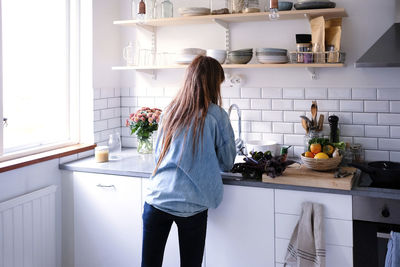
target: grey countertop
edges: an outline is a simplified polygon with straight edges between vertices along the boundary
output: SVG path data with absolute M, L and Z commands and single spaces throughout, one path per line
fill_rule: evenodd
M 62 164 L 60 164 L 59 168 L 64 170 L 95 173 L 136 177 L 145 178 L 149 178 L 155 166 L 154 155 L 150 154 L 145 155 L 137 153 L 136 149 L 123 149 L 120 160 L 114 160 L 104 163 L 96 163 L 93 156 Z M 359 186 L 358 180 L 352 190 L 325 189 L 323 188 L 288 185 L 273 184 L 251 179 L 243 179 L 241 175 L 242 174 L 221 172 L 224 184 L 242 186 L 247 186 L 292 190 L 328 193 L 342 194 L 373 197 L 381 198 L 400 199 L 400 190 L 376 188 Z

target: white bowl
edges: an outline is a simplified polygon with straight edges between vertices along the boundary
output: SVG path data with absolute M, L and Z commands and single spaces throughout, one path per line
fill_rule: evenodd
M 259 151 L 263 152 L 263 153 L 267 151 L 271 151 L 271 154 L 274 156 L 276 153 L 277 142 L 273 141 L 268 141 L 257 140 L 253 141 L 250 141 L 246 142 L 246 145 L 247 153 L 250 154 L 250 152 Z
M 226 58 L 226 51 L 224 50 L 218 50 L 208 49 L 207 52 L 207 56 L 211 57 L 215 59 L 221 64 L 223 64 L 225 62 Z
M 186 55 L 206 55 L 206 50 L 201 49 L 197 48 L 186 48 L 179 50 L 177 54 Z

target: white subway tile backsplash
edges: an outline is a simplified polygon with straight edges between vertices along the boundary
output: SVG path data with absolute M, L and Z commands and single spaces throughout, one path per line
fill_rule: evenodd
M 293 110 L 293 100 L 288 100 L 276 99 L 272 99 L 272 109 L 275 110 Z
M 262 134 L 262 139 L 265 141 L 274 141 L 278 143 L 279 144 L 283 144 L 283 136 L 285 135 L 281 134 L 265 133 Z
M 136 97 L 122 97 L 121 100 L 121 107 L 125 107 L 138 106 L 138 98 Z
M 400 113 L 400 101 L 390 101 L 390 112 L 393 113 Z
M 361 124 L 376 125 L 377 123 L 377 114 L 375 113 L 353 113 L 353 123 L 356 124 Z
M 350 136 L 348 137 L 356 136 L 363 137 L 364 135 L 364 126 L 362 125 L 349 125 L 344 124 L 340 125 L 340 134 L 343 136 Z
M 261 88 L 254 88 L 244 87 L 246 88 L 241 88 L 241 97 L 244 98 L 260 98 L 261 96 Z
M 127 117 L 132 113 L 134 112 L 130 112 L 130 108 L 128 107 L 124 107 L 120 109 L 121 111 L 122 116 Z
M 318 110 L 321 111 L 325 111 L 330 112 L 335 111 L 339 111 L 339 100 L 318 100 L 317 102 L 318 106 Z M 310 106 L 311 108 L 311 104 L 310 102 Z
M 122 137 L 121 142 L 122 146 L 125 147 L 136 147 L 137 145 L 137 141 L 135 137 L 131 136 L 124 136 L 126 137 Z
M 295 157 L 300 157 L 302 153 L 306 152 L 305 151 L 305 147 L 303 146 L 294 146 L 293 149 L 293 153 Z
M 304 135 L 293 135 L 287 134 L 285 135 L 284 136 L 284 144 L 287 145 L 297 145 L 301 146 L 304 145 Z
M 101 116 L 101 120 L 113 118 L 114 116 L 114 109 L 105 109 L 100 111 L 101 113 L 100 118 Z
M 340 103 L 340 111 L 361 112 L 363 112 L 363 101 L 357 101 L 341 100 Z
M 294 133 L 297 134 L 304 134 L 302 135 L 306 134 L 305 129 L 303 127 L 301 123 L 294 123 Z
M 95 121 L 94 124 L 94 132 L 99 132 L 107 129 L 107 120 L 101 120 L 99 121 Z
M 400 100 L 400 88 L 387 88 L 381 89 L 383 88 L 378 88 L 377 91 L 377 99 L 380 100 Z
M 387 150 L 391 151 L 395 150 L 396 151 L 400 151 L 400 139 L 385 139 L 381 138 L 383 139 L 379 139 L 379 149 L 382 150 Z
M 378 114 L 378 124 L 381 125 L 400 125 L 400 114 L 386 114 L 382 113 L 384 114 Z
M 352 91 L 352 99 L 371 100 L 376 100 L 377 98 L 377 89 L 375 88 L 353 88 Z
M 390 126 L 390 137 L 393 138 L 400 138 L 400 126 Z
M 358 137 L 354 137 L 353 139 L 354 143 L 358 143 L 361 144 L 363 149 L 377 149 L 378 147 L 378 139 L 376 138 L 368 138 Z
M 328 118 L 329 116 L 333 115 L 337 115 L 335 116 L 339 117 L 339 123 L 346 124 L 352 124 L 353 122 L 353 118 L 352 113 L 348 112 L 329 112 L 328 117 L 326 117 L 324 119 L 325 122 L 328 122 Z
M 283 98 L 290 99 L 304 99 L 304 88 L 283 88 Z
M 112 128 L 117 128 L 121 127 L 121 121 L 120 117 L 116 118 L 113 118 L 108 120 L 107 123 L 108 123 L 108 127 L 109 129 Z
M 94 121 L 96 121 L 100 120 L 101 116 L 100 118 L 100 111 L 98 110 L 96 111 L 94 111 Z
M 287 123 L 273 122 L 272 124 L 273 132 L 276 133 L 293 133 L 293 124 L 291 123 Z
M 101 99 L 97 100 L 94 100 L 94 110 L 98 110 L 107 108 L 107 103 L 108 105 L 107 99 Z
M 396 162 L 400 162 L 400 152 L 396 152 L 392 151 L 390 153 L 390 161 Z
M 281 88 L 262 88 L 262 98 L 268 98 L 273 99 L 278 98 L 282 98 L 283 94 L 283 89 Z
M 234 86 L 236 87 L 221 87 L 221 94 L 223 98 L 240 98 L 240 87 Z
M 294 110 L 299 111 L 303 110 L 304 111 L 309 111 L 312 104 L 312 101 L 310 100 L 294 100 Z
M 255 110 L 242 110 L 242 120 L 255 121 L 260 121 L 262 116 L 262 115 L 261 111 Z
M 114 96 L 116 97 L 120 97 L 121 95 L 121 89 L 119 88 L 114 88 Z
M 125 88 L 120 88 L 120 93 L 121 97 L 126 97 L 130 96 L 130 88 L 129 88 L 123 87 Z
M 120 97 L 115 97 L 113 98 L 109 98 L 107 99 L 108 103 L 107 106 L 108 104 L 108 108 L 119 108 L 121 105 L 121 101 Z
M 146 95 L 149 96 L 160 97 L 164 96 L 164 88 L 160 87 L 150 87 L 152 88 L 147 88 L 146 91 Z
M 138 100 L 138 106 L 141 107 L 149 107 L 151 108 L 155 106 L 155 98 L 153 97 L 139 97 L 137 98 Z
M 230 105 L 234 104 L 238 105 L 241 110 L 246 109 L 251 109 L 250 100 L 251 99 L 230 99 Z
M 106 98 L 115 97 L 114 90 L 114 88 L 101 88 L 100 93 L 100 98 Z
M 389 137 L 389 126 L 374 126 L 366 125 L 365 128 L 365 136 L 368 137 Z
M 253 121 L 252 123 L 251 121 L 251 131 L 254 132 L 267 133 L 272 131 L 272 129 L 271 122 L 257 122 Z
M 131 96 L 147 96 L 147 89 L 145 87 L 141 86 L 135 88 L 131 88 L 130 93 Z
M 167 97 L 175 97 L 178 92 L 180 88 L 178 87 L 166 87 L 164 90 L 164 95 Z
M 300 122 L 301 120 L 300 116 L 306 115 L 305 114 L 305 112 L 301 111 L 284 111 L 284 121 L 287 122 Z
M 265 121 L 272 121 L 270 122 L 277 121 L 283 121 L 283 111 L 262 111 L 262 120 Z
M 327 99 L 327 94 L 328 96 L 327 89 L 328 88 L 305 88 L 305 99 L 315 100 L 318 99 Z
M 249 141 L 255 141 L 262 140 L 262 133 L 243 133 L 243 139 L 248 142 Z
M 251 108 L 254 109 L 259 109 L 270 110 L 271 108 L 271 99 L 251 99 Z
M 389 102 L 387 101 L 365 101 L 364 104 L 364 111 L 367 112 L 388 112 L 389 110 Z
M 93 96 L 95 100 L 100 99 L 101 95 L 101 89 L 99 88 L 95 88 L 93 92 L 94 94 Z
M 351 99 L 351 88 L 328 88 L 328 99 Z
M 157 97 L 156 100 L 156 107 L 157 107 L 163 110 L 169 105 L 172 100 L 172 97 Z
M 370 150 L 365 150 L 365 161 L 388 161 L 389 159 L 389 151 Z

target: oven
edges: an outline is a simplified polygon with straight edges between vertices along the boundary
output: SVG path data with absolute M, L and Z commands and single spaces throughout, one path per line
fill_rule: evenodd
M 353 247 L 354 267 L 384 267 L 388 240 L 389 240 L 391 231 L 400 232 L 400 200 L 396 200 L 379 198 L 374 198 L 357 196 L 353 196 Z

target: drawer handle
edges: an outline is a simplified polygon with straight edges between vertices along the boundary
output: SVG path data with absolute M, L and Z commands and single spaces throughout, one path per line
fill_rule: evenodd
M 106 185 L 98 184 L 97 187 L 104 188 L 112 188 L 116 189 L 117 188 L 113 185 Z
M 377 232 L 377 238 L 388 239 L 392 238 L 391 237 L 391 235 L 387 233 L 385 233 Z

